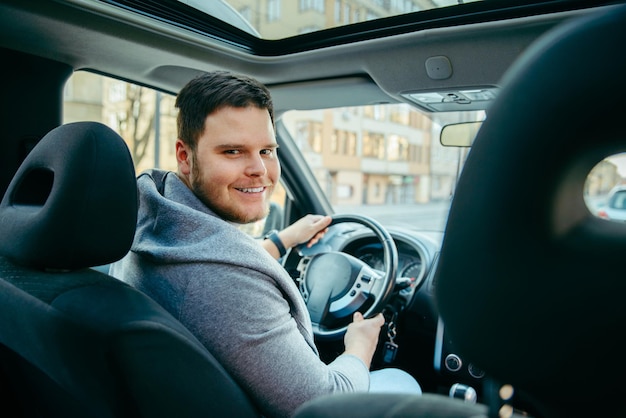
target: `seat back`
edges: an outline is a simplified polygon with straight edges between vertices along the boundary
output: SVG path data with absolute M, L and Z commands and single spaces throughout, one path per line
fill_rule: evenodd
M 626 350 L 626 318 L 624 262 L 626 251 L 626 225 L 596 218 L 585 205 L 585 181 L 592 168 L 607 156 L 626 151 L 626 75 L 626 56 L 623 45 L 626 36 L 626 9 L 623 4 L 563 25 L 532 46 L 506 75 L 502 89 L 477 136 L 462 173 L 450 211 L 436 279 L 436 296 L 446 329 L 459 352 L 498 381 L 514 385 L 517 395 L 535 408 L 536 415 L 547 417 L 576 416 L 626 416 L 626 404 L 620 394 L 626 363 L 613 360 Z
M 113 417 L 162 416 L 193 417 L 210 415 L 221 416 L 259 416 L 249 399 L 199 341 L 168 313 L 146 295 L 112 277 L 90 268 L 116 261 L 127 253 L 133 240 L 137 214 L 137 192 L 133 164 L 126 144 L 114 131 L 99 123 L 81 122 L 61 126 L 48 133 L 25 159 L 10 184 L 0 206 L 0 388 L 4 388 L 2 403 L 14 416 Z

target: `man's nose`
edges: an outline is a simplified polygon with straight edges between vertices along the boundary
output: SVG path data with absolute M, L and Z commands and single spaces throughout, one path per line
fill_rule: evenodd
M 258 155 L 251 158 L 248 163 L 246 170 L 246 174 L 252 176 L 260 176 L 266 174 L 267 170 L 265 162 L 261 155 Z

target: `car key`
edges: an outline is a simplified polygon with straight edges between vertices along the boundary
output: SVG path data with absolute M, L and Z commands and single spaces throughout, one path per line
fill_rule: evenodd
M 384 344 L 383 349 L 383 362 L 388 364 L 393 362 L 397 354 L 398 346 L 394 341 L 395 340 L 396 332 L 395 324 L 392 320 L 388 325 L 387 330 L 387 336 L 389 340 Z

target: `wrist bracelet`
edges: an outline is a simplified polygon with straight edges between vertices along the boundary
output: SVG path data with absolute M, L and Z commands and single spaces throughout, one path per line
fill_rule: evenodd
M 286 254 L 286 249 L 279 236 L 277 230 L 272 230 L 274 231 L 270 231 L 266 236 L 266 240 L 267 239 L 271 240 L 278 250 L 279 252 L 279 256 L 282 257 Z

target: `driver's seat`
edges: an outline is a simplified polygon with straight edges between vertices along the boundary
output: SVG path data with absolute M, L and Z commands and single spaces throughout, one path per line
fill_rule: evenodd
M 0 375 L 0 398 L 3 408 L 16 417 L 187 417 L 210 416 L 252 417 L 260 416 L 245 394 L 197 339 L 174 318 L 147 296 L 117 279 L 88 267 L 114 262 L 127 254 L 133 239 L 137 213 L 137 192 L 133 164 L 126 144 L 115 132 L 100 123 L 80 122 L 58 127 L 46 135 L 27 157 L 16 173 L 0 205 Z

